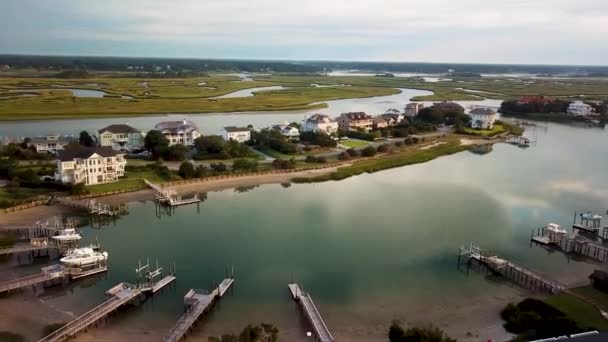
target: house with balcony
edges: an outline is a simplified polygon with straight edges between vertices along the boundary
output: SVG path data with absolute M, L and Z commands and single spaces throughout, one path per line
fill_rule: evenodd
M 57 167 L 55 175 L 55 180 L 64 183 L 92 185 L 114 182 L 124 175 L 126 163 L 125 154 L 115 150 L 108 146 L 102 147 L 87 147 L 76 145 L 78 146 L 70 146 L 69 148 L 59 151 L 57 161 L 56 159 Z
M 78 139 L 71 137 L 67 137 L 55 135 L 51 135 L 44 137 L 34 137 L 30 139 L 28 143 L 27 142 L 28 147 L 34 147 L 38 153 L 46 152 L 56 154 L 60 151 L 65 149 L 65 147 L 71 143 L 77 143 Z
M 493 129 L 495 122 L 497 118 L 497 114 L 494 110 L 487 108 L 477 108 L 472 110 L 469 114 L 471 118 L 471 127 L 478 129 Z
M 347 113 L 343 113 L 337 118 L 339 129 L 343 131 L 358 131 L 371 132 L 373 125 L 373 117 L 363 112 L 351 112 Z
M 243 127 L 239 127 L 229 126 L 224 128 L 221 133 L 221 135 L 226 142 L 232 140 L 241 143 L 247 142 L 247 141 L 251 140 L 251 132 L 249 128 Z
M 394 125 L 394 120 L 391 118 L 385 118 L 385 117 L 381 115 L 379 116 L 373 117 L 373 128 L 376 129 L 380 129 L 387 128 Z
M 301 128 L 301 132 L 314 132 L 316 133 L 321 132 L 330 135 L 337 132 L 339 126 L 337 121 L 333 119 L 326 115 L 320 114 L 313 114 L 308 118 L 303 121 Z
M 201 134 L 198 129 L 196 125 L 192 122 L 188 120 L 183 120 L 181 121 L 173 121 L 161 122 L 156 125 L 154 129 L 159 131 L 167 138 L 169 142 L 169 146 L 180 144 L 188 146 L 194 146 L 194 140 L 201 136 Z
M 144 148 L 144 140 L 145 134 L 142 132 L 126 124 L 116 124 L 105 127 L 98 131 L 99 143 L 101 147 L 110 147 L 117 151 L 128 152 L 136 150 L 140 150 Z
M 277 131 L 283 136 L 287 139 L 291 141 L 298 141 L 300 136 L 300 132 L 298 128 L 285 124 L 282 124 L 278 125 L 274 125 L 272 128 Z

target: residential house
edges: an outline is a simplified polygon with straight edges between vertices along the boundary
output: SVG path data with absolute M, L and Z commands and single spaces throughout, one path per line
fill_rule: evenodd
M 33 146 L 38 153 L 45 152 L 55 154 L 59 151 L 63 150 L 68 144 L 77 142 L 77 139 L 72 137 L 67 137 L 55 135 L 51 135 L 44 137 L 32 137 L 28 143 L 28 146 Z
M 322 132 L 328 134 L 336 133 L 338 129 L 338 122 L 326 115 L 320 114 L 314 114 L 305 120 L 304 121 L 301 127 L 301 132 Z
M 471 118 L 471 128 L 488 129 L 492 129 L 497 118 L 497 114 L 494 110 L 487 108 L 477 108 L 472 110 L 469 114 Z
M 201 134 L 195 124 L 187 120 L 182 121 L 174 121 L 160 122 L 155 126 L 155 130 L 160 131 L 169 141 L 169 145 L 182 144 L 188 146 L 194 146 L 194 140 L 201 136 Z
M 581 101 L 575 101 L 570 104 L 567 111 L 569 115 L 578 116 L 588 116 L 599 115 L 594 111 L 596 110 L 592 106 Z
M 98 131 L 99 142 L 100 146 L 105 146 L 112 147 L 114 150 L 126 152 L 130 152 L 136 150 L 144 149 L 144 133 L 126 124 L 115 124 L 106 127 Z
M 232 126 L 224 127 L 221 133 L 222 138 L 227 141 L 232 140 L 242 143 L 246 142 L 251 140 L 251 132 L 249 128 L 241 128 Z
M 81 183 L 88 185 L 107 183 L 117 181 L 119 177 L 124 176 L 125 167 L 127 162 L 124 156 L 124 153 L 116 151 L 110 147 L 94 147 L 70 146 L 69 148 L 59 151 L 57 161 L 57 167 L 55 175 L 55 180 L 60 182 L 76 184 Z
M 523 104 L 540 104 L 545 105 L 551 102 L 551 99 L 541 95 L 542 96 L 524 96 L 518 99 L 518 103 Z
M 442 110 L 447 111 L 457 111 L 464 112 L 465 108 L 460 105 L 454 102 L 442 101 L 444 102 L 439 102 L 432 104 L 436 107 Z
M 406 104 L 404 114 L 408 117 L 416 117 L 421 109 L 424 108 L 424 104 L 422 103 L 413 102 L 411 103 Z
M 272 128 L 277 131 L 282 135 L 289 140 L 294 141 L 298 141 L 300 136 L 300 132 L 298 128 L 285 124 L 281 124 L 277 125 L 274 125 Z
M 390 109 L 380 116 L 384 117 L 389 123 L 389 126 L 393 126 L 398 124 L 402 122 L 405 118 L 405 115 L 398 110 L 396 109 Z
M 347 113 L 343 113 L 337 118 L 339 129 L 343 131 L 349 131 L 354 130 L 359 131 L 370 132 L 373 127 L 373 117 L 363 112 L 351 112 Z
M 381 115 L 379 116 L 373 117 L 373 128 L 376 129 L 381 129 L 389 127 L 394 125 L 394 121 L 391 120 L 394 120 L 390 118 L 388 119 Z M 389 122 L 393 122 L 390 125 Z

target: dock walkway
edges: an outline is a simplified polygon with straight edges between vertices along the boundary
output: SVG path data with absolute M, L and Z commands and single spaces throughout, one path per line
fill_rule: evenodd
M 200 203 L 200 199 L 196 193 L 193 197 L 187 198 L 182 198 L 175 190 L 165 189 L 160 186 L 149 181 L 144 179 L 145 184 L 156 192 L 156 199 L 159 203 L 167 205 L 173 207 L 190 204 Z
M 56 342 L 63 341 L 71 337 L 112 313 L 122 306 L 133 301 L 147 292 L 154 292 L 160 289 L 159 285 L 165 286 L 174 281 L 175 277 L 171 275 L 165 277 L 152 286 L 148 285 L 142 286 L 122 282 L 105 292 L 110 298 L 101 304 L 78 317 L 54 332 L 40 340 L 39 342 Z
M 45 250 L 57 249 L 60 247 L 55 243 L 46 239 L 32 239 L 29 244 L 24 243 L 16 244 L 10 247 L 6 247 L 0 248 L 0 255 L 5 255 L 21 253 L 25 252 L 29 252 Z
M 61 265 L 55 265 L 51 266 L 42 268 L 42 272 L 40 273 L 15 279 L 1 283 L 0 284 L 0 293 L 3 293 L 27 287 L 45 283 L 60 279 L 64 280 L 66 277 L 65 268 Z
M 551 246 L 567 254 L 572 253 L 580 255 L 600 262 L 607 263 L 608 261 L 608 248 L 604 246 L 600 245 L 586 237 L 578 234 L 556 234 L 543 228 L 536 231 L 536 233 L 532 231 L 531 241 L 537 244 Z
M 298 284 L 293 283 L 291 284 L 287 284 L 293 299 L 300 304 L 306 316 L 313 328 L 316 337 L 322 342 L 333 342 L 334 339 L 322 318 L 314 303 L 310 294 L 301 290 Z
M 225 278 L 219 285 L 219 286 L 210 293 L 208 291 L 204 290 L 191 289 L 184 297 L 184 301 L 187 308 L 186 312 L 179 318 L 174 326 L 169 333 L 164 339 L 165 342 L 176 342 L 184 339 L 187 333 L 198 319 L 209 309 L 211 308 L 213 303 L 224 295 L 234 282 L 234 278 Z
M 565 286 L 557 282 L 551 280 L 537 272 L 508 260 L 503 259 L 496 256 L 484 256 L 481 252 L 480 248 L 471 244 L 470 248 L 461 247 L 459 257 L 465 256 L 467 261 L 473 260 L 485 266 L 492 271 L 526 288 L 554 294 L 562 292 L 567 289 Z

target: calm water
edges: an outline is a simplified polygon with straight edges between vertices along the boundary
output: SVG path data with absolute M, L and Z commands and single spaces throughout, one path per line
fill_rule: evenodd
M 144 131 L 152 129 L 159 121 L 188 119 L 194 122 L 204 134 L 217 134 L 226 126 L 244 126 L 251 124 L 257 128 L 270 126 L 279 123 L 296 121 L 300 122 L 307 116 L 314 112 L 320 112 L 333 116 L 337 116 L 342 113 L 352 111 L 365 111 L 371 114 L 384 113 L 387 109 L 394 108 L 402 110 L 412 97 L 432 94 L 432 92 L 421 90 L 401 89 L 401 93 L 395 95 L 369 98 L 326 101 L 328 108 L 312 111 L 233 113 L 185 114 L 175 114 L 151 116 L 127 116 L 119 118 L 79 119 L 32 121 L 18 121 L 0 122 L 0 136 L 23 137 L 41 136 L 49 134 L 72 135 L 78 135 L 80 131 L 85 130 L 95 132 L 102 128 L 114 123 L 127 123 Z M 243 91 L 252 92 L 251 88 Z
M 241 192 L 230 190 L 210 193 L 198 212 L 196 206 L 178 208 L 175 216 L 156 217 L 153 202 L 129 203 L 130 214 L 101 230 L 85 229 L 86 240 L 98 239 L 110 255 L 110 271 L 105 279 L 78 283 L 67 290 L 53 290 L 45 300 L 62 309 L 84 312 L 103 299 L 105 290 L 121 281 L 134 281 L 137 262 L 148 258 L 162 262 L 176 261 L 178 272 L 176 287 L 160 295 L 139 308 L 120 315 L 109 327 L 122 331 L 149 331 L 161 334 L 167 331 L 182 311 L 182 297 L 189 288 L 206 288 L 223 277 L 226 264 L 234 265 L 237 279 L 234 295 L 223 299 L 218 309 L 195 334 L 214 333 L 240 329 L 248 323 L 265 321 L 277 323 L 286 341 L 299 341 L 304 333 L 299 316 L 287 292 L 286 284 L 294 277 L 310 291 L 334 335 L 345 341 L 384 341 L 386 324 L 396 318 L 411 322 L 435 322 L 459 338 L 498 316 L 497 308 L 525 293 L 510 285 L 489 281 L 474 271 L 468 275 L 455 268 L 458 246 L 472 242 L 571 284 L 584 281 L 595 266 L 568 259 L 564 255 L 529 246 L 530 230 L 552 221 L 569 227 L 575 210 L 591 210 L 602 213 L 607 210 L 608 134 L 603 130 L 549 124 L 527 134 L 537 136 L 538 144 L 526 150 L 505 144 L 496 145 L 490 154 L 481 155 L 465 152 L 426 163 L 355 177 L 339 182 L 293 186 L 268 185 Z
M 266 87 L 259 87 L 244 89 L 236 91 L 223 95 L 215 97 L 211 97 L 214 99 L 231 98 L 253 97 L 255 92 L 271 91 L 276 90 L 282 90 L 287 89 L 287 87 L 281 86 L 268 86 Z

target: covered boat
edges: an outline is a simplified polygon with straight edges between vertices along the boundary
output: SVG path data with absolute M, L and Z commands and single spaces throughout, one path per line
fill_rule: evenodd
M 66 265 L 78 265 L 80 266 L 93 264 L 103 262 L 107 260 L 108 256 L 108 252 L 100 252 L 96 251 L 91 247 L 86 247 L 82 248 L 73 249 L 69 254 L 59 260 Z
M 69 228 L 70 229 L 66 229 L 59 231 L 59 234 L 57 235 L 52 236 L 53 239 L 63 242 L 80 240 L 82 238 L 80 234 L 77 233 L 75 229 Z
M 550 223 L 544 228 L 548 231 L 555 234 L 567 234 L 567 231 L 559 225 L 554 223 Z

